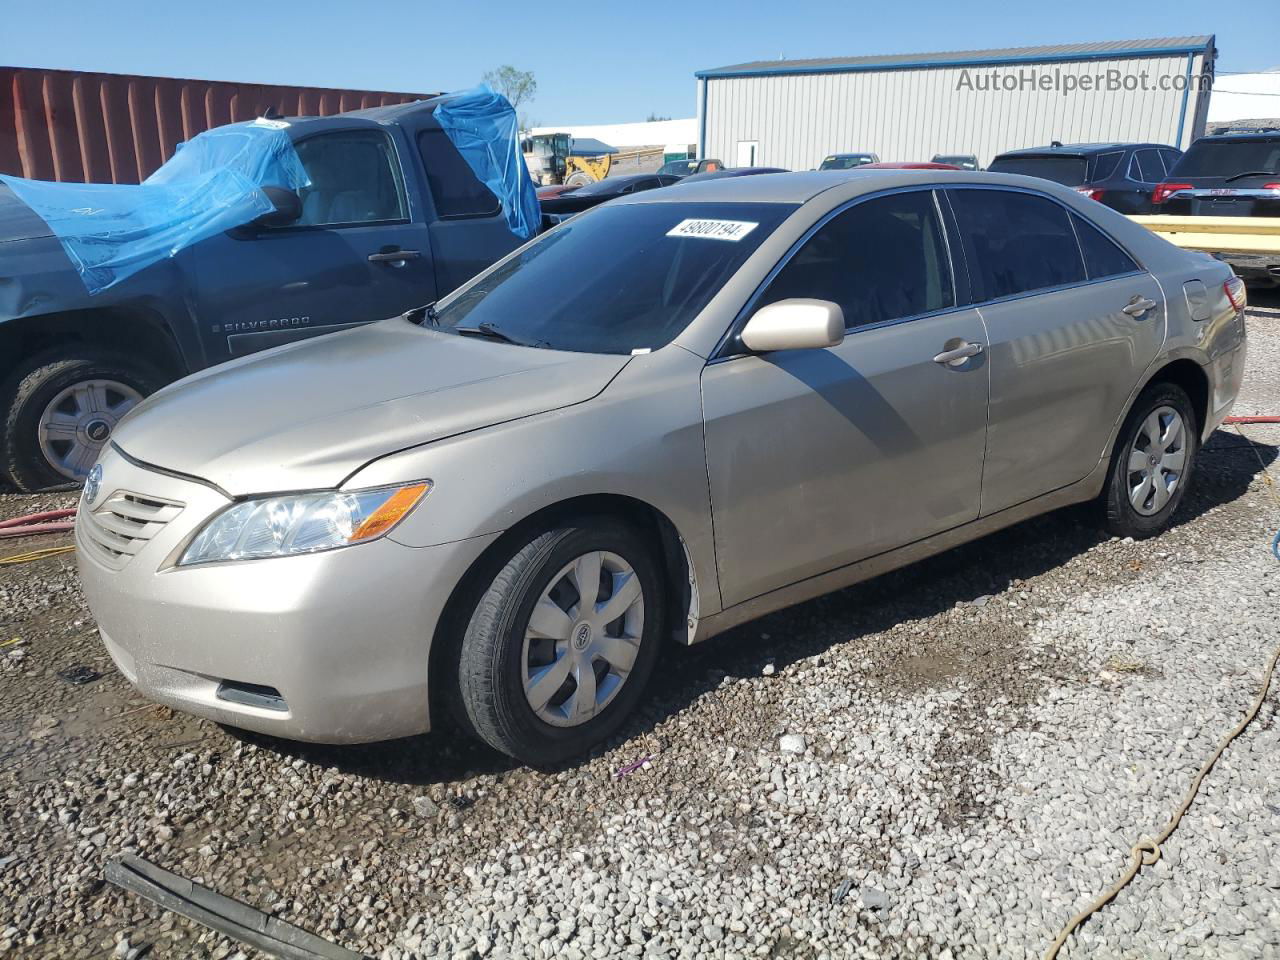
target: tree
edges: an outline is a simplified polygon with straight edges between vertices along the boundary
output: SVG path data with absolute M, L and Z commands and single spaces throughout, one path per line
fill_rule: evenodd
M 531 100 L 536 93 L 537 83 L 532 72 L 519 70 L 509 65 L 503 65 L 493 70 L 487 71 L 482 78 L 483 82 L 502 95 L 518 110 L 521 104 Z

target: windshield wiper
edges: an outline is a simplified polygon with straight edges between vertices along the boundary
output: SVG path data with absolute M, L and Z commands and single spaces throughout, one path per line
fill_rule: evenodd
M 1247 171 L 1225 178 L 1224 183 L 1228 183 L 1243 178 L 1253 176 L 1275 176 L 1280 175 L 1280 170 L 1273 171 L 1265 170 L 1257 170 L 1253 171 Z
M 473 327 L 454 327 L 455 331 L 460 335 L 479 336 L 505 343 L 522 346 L 537 346 L 541 344 L 532 344 L 516 338 L 504 332 L 488 321 L 484 321 Z

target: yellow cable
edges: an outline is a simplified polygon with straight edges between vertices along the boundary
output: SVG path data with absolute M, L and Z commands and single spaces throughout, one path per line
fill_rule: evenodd
M 74 544 L 56 547 L 46 548 L 8 557 L 0 558 L 0 565 L 12 565 L 36 561 L 48 557 L 73 551 L 75 550 Z

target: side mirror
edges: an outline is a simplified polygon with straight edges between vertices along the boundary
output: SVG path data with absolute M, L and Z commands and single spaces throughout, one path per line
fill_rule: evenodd
M 298 194 L 290 190 L 273 186 L 265 186 L 260 188 L 274 206 L 273 210 L 260 216 L 254 221 L 257 225 L 265 227 L 281 227 L 294 223 L 302 216 L 303 210 L 302 202 Z
M 753 352 L 806 349 L 819 349 L 839 345 L 844 339 L 845 323 L 841 307 L 834 302 L 814 299 L 794 298 L 772 303 L 758 310 L 748 321 L 741 335 L 742 342 Z

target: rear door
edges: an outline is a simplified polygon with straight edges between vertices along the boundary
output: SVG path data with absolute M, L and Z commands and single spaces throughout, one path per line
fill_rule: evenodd
M 934 358 L 943 352 L 986 340 L 981 318 L 973 308 L 958 307 L 949 247 L 933 190 L 899 191 L 857 201 L 821 224 L 787 259 L 746 312 L 782 299 L 806 296 L 840 303 L 849 330 L 843 343 L 833 348 L 757 354 L 734 350 L 708 364 L 703 375 L 705 438 L 714 520 L 714 535 L 723 602 L 730 605 L 973 520 L 978 514 L 988 397 L 987 367 L 983 353 L 950 364 Z
M 299 138 L 294 145 L 312 183 L 300 191 L 304 211 L 297 222 L 279 228 L 240 228 L 206 240 L 192 249 L 190 260 L 196 277 L 196 310 L 210 363 L 292 341 L 388 317 L 436 298 L 430 243 L 425 226 L 412 218 L 397 147 L 389 132 L 373 125 L 320 132 Z
M 433 123 L 419 127 L 414 135 L 420 156 L 419 174 L 425 179 L 429 203 L 434 207 L 430 228 L 432 247 L 435 254 L 435 278 L 438 296 L 443 297 L 524 242 L 508 228 L 500 199 L 479 180 L 443 130 Z
M 991 401 L 982 489 L 982 514 L 987 515 L 1081 480 L 1092 471 L 1104 454 L 1110 431 L 1135 386 L 1164 343 L 1166 320 L 1160 285 L 1124 250 L 1093 223 L 1047 196 L 1030 191 L 975 186 L 949 188 L 978 308 L 988 330 Z

